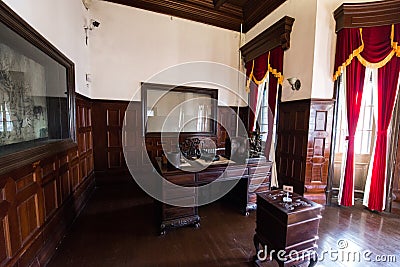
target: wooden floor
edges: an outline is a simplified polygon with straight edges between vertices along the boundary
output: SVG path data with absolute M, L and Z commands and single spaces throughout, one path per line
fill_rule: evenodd
M 48 267 L 75 266 L 156 266 L 165 267 L 188 266 L 253 266 L 252 259 L 254 251 L 252 239 L 255 227 L 255 212 L 246 218 L 227 203 L 220 201 L 200 208 L 201 227 L 196 229 L 189 227 L 168 232 L 166 236 L 158 237 L 153 203 L 152 199 L 142 192 L 132 183 L 106 186 L 97 188 L 89 203 L 59 247 Z M 346 261 L 347 254 L 338 248 L 338 241 L 342 245 L 348 243 L 346 251 L 363 252 L 368 250 L 372 253 L 370 258 L 374 260 L 376 255 L 395 255 L 400 263 L 400 216 L 393 214 L 381 214 L 369 212 L 360 205 L 352 208 L 325 207 L 320 227 L 319 253 L 321 257 L 324 250 L 338 251 L 338 261 L 334 262 L 327 257 L 316 266 L 399 266 L 399 263 L 382 263 Z M 278 266 L 275 262 L 268 262 L 260 266 Z M 340 254 L 346 254 L 343 262 Z

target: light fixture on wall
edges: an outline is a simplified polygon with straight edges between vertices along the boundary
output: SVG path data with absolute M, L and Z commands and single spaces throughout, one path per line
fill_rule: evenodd
M 296 91 L 300 89 L 301 87 L 301 83 L 299 79 L 294 77 L 293 78 L 289 78 L 287 79 L 289 83 L 291 86 L 292 90 L 296 90 Z
M 90 19 L 89 24 L 84 26 L 85 34 L 86 38 L 85 39 L 86 46 L 88 43 L 88 31 L 90 31 L 94 29 L 94 28 L 98 28 L 100 26 L 100 22 L 97 21 L 93 19 Z

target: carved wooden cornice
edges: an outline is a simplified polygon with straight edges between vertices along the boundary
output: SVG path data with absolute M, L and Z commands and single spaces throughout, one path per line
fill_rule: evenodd
M 400 23 L 400 0 L 384 0 L 386 1 L 381 1 L 365 3 L 345 3 L 335 10 L 334 15 L 336 22 L 336 32 L 337 32 L 344 28 L 352 28 L 367 27 L 388 25 L 393 24 Z
M 267 52 L 281 45 L 283 49 L 286 50 L 290 47 L 290 37 L 292 29 L 293 24 L 296 19 L 286 16 L 285 16 L 256 37 L 250 41 L 241 48 L 240 49 L 244 58 L 246 63 Z

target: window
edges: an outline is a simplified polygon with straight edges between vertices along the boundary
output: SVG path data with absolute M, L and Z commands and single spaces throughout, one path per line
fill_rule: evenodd
M 376 85 L 374 77 L 374 71 L 371 69 L 366 69 L 366 77 L 368 77 L 365 82 L 364 87 L 362 101 L 359 118 L 356 131 L 355 140 L 355 154 L 362 155 L 371 154 L 372 150 L 372 143 L 374 136 L 374 130 L 375 126 L 374 121 L 374 104 L 373 93 L 375 89 Z M 337 128 L 340 129 L 340 133 L 337 137 L 336 153 L 342 153 L 344 148 L 344 144 L 347 134 L 347 123 L 345 109 L 345 105 L 344 88 L 343 79 L 341 79 L 340 84 L 340 100 L 341 105 L 338 116 Z
M 10 117 L 10 113 L 5 103 L 4 103 L 0 105 L 0 133 L 9 132 L 11 132 L 13 129 L 13 125 Z
M 257 119 L 260 128 L 260 132 L 262 141 L 265 142 L 267 138 L 268 132 L 268 124 L 269 116 L 272 116 L 272 112 L 270 112 L 270 107 L 268 101 L 269 97 L 268 90 L 268 86 L 266 85 L 262 87 L 259 87 L 264 89 L 261 95 L 261 102 L 260 111 L 258 117 L 258 121 Z M 274 118 L 274 121 L 273 136 L 275 136 L 276 125 L 276 121 Z

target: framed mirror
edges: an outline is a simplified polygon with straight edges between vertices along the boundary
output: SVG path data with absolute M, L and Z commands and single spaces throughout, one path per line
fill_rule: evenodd
M 143 127 L 145 135 L 158 134 L 174 134 L 178 133 L 185 134 L 216 135 L 217 110 L 218 100 L 218 90 L 214 89 L 180 86 L 146 83 L 142 83 L 142 89 L 141 93 L 142 97 Z

